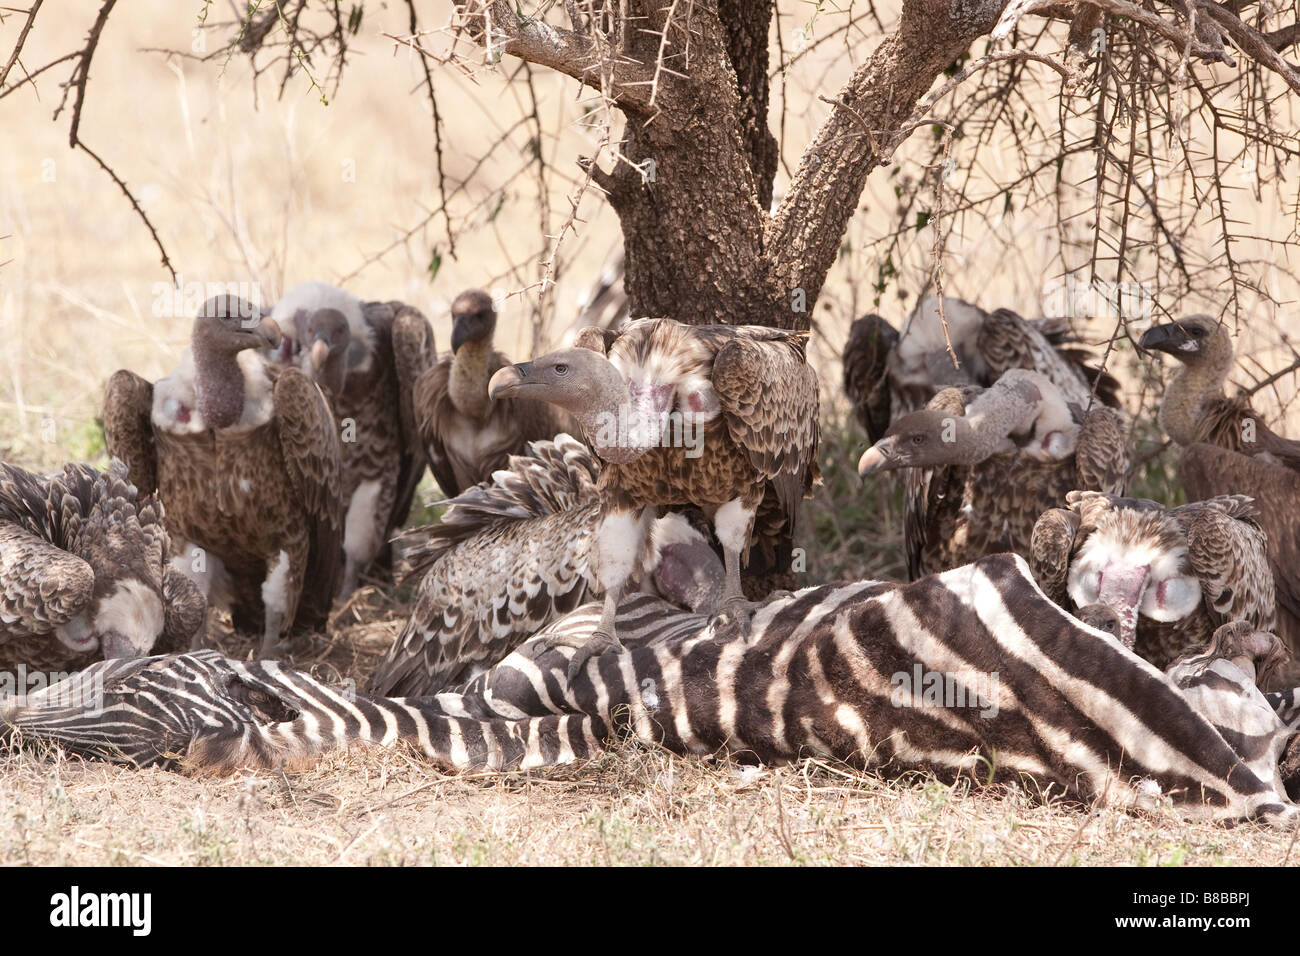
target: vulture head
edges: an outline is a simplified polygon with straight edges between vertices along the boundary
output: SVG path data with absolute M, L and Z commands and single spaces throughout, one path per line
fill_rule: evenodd
M 1194 613 L 1202 604 L 1202 585 L 1189 563 L 1187 538 L 1177 518 L 1156 502 L 1087 491 L 1072 491 L 1066 496 L 1071 514 L 1069 522 L 1051 522 L 1060 510 L 1049 511 L 1039 520 L 1040 527 L 1064 529 L 1054 537 L 1073 536 L 1050 547 L 1036 526 L 1033 545 L 1036 563 L 1053 551 L 1048 560 L 1069 566 L 1064 585 L 1076 608 L 1103 603 L 1119 617 L 1121 642 L 1131 649 L 1135 641 L 1138 614 L 1156 621 L 1173 622 Z
M 1291 660 L 1291 655 L 1281 639 L 1271 632 L 1258 630 L 1247 621 L 1238 620 L 1223 624 L 1217 628 L 1205 653 L 1195 662 L 1207 664 L 1218 658 L 1228 660 L 1254 681 L 1257 687 L 1264 688 L 1276 671 Z
M 1201 314 L 1185 317 L 1174 322 L 1153 326 L 1144 333 L 1139 341 L 1139 345 L 1143 350 L 1165 352 L 1184 364 L 1193 367 L 1210 365 L 1228 367 L 1231 363 L 1233 352 L 1232 342 L 1225 325 L 1209 316 Z
M 352 341 L 350 327 L 346 316 L 339 310 L 333 308 L 317 309 L 307 315 L 301 331 L 306 352 L 303 369 L 307 376 L 337 396 L 342 390 L 347 373 L 349 347 Z
M 579 421 L 600 457 L 608 461 L 619 463 L 635 460 L 647 450 L 658 445 L 677 400 L 677 385 L 671 382 L 630 382 L 606 356 L 587 348 L 569 348 L 550 353 L 532 361 L 504 367 L 495 373 L 488 384 L 491 398 L 519 398 L 546 401 L 567 411 Z
M 1121 639 L 1121 625 L 1119 615 L 1108 605 L 1101 603 L 1095 603 L 1079 608 L 1075 614 L 1076 618 L 1090 626 L 1108 633 L 1117 639 Z
M 459 294 L 451 305 L 452 325 L 451 346 L 453 353 L 457 353 L 462 345 L 468 342 L 491 344 L 493 338 L 497 320 L 496 311 L 492 298 L 486 291 L 479 289 L 472 289 Z
M 238 422 L 244 410 L 245 380 L 237 360 L 240 352 L 250 349 L 274 349 L 280 345 L 282 338 L 278 324 L 242 298 L 224 294 L 207 300 L 194 320 L 191 336 L 191 350 L 194 362 L 197 408 L 209 428 L 227 428 Z

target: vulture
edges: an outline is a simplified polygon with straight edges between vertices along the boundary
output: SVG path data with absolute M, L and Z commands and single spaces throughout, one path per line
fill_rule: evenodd
M 501 396 L 540 399 L 558 406 L 578 420 L 592 449 L 604 462 L 598 482 L 597 577 L 605 596 L 601 622 L 590 638 L 577 648 L 570 665 L 575 674 L 592 654 L 621 647 L 614 633 L 615 609 L 642 549 L 656 507 L 698 506 L 711 521 L 725 558 L 726 582 L 719 609 L 721 622 L 749 625 L 739 566 L 748 551 L 756 518 L 769 518 L 774 507 L 792 536 L 802 498 L 819 478 L 816 453 L 819 438 L 817 375 L 805 361 L 807 334 L 759 326 L 691 326 L 669 318 L 638 318 L 617 334 L 591 328 L 580 333 L 575 346 L 499 370 L 489 384 L 493 399 Z M 767 517 L 759 511 L 765 500 L 772 502 Z
M 972 386 L 944 389 L 923 409 L 900 416 L 858 461 L 862 477 L 882 471 L 907 469 L 905 535 L 910 577 L 914 579 L 971 562 L 989 554 L 1008 550 L 1027 555 L 1036 521 L 1044 511 L 1064 503 L 1067 492 L 1078 489 L 1118 492 L 1127 466 L 1128 423 L 1121 412 L 1099 404 L 1081 416 L 1045 374 L 1016 368 L 1007 370 L 988 390 Z
M 599 510 L 597 487 L 600 465 L 585 445 L 563 433 L 551 441 L 533 442 L 527 455 L 511 456 L 507 468 L 496 472 L 491 481 L 455 497 L 439 523 L 428 529 L 428 542 L 407 554 L 421 580 L 415 604 L 406 626 L 372 677 L 371 692 L 388 696 L 428 696 L 466 683 L 496 664 L 548 623 L 601 596 L 592 555 Z M 712 611 L 722 593 L 723 567 L 706 541 L 681 515 L 671 514 L 657 519 L 636 568 L 642 588 L 703 613 Z
M 415 416 L 434 477 L 446 497 L 453 497 L 490 478 L 493 472 L 503 467 L 510 455 L 524 452 L 530 441 L 549 439 L 562 432 L 576 433 L 575 422 L 544 403 L 489 396 L 488 384 L 495 372 L 509 365 L 509 359 L 492 347 L 497 318 L 493 300 L 484 290 L 463 291 L 452 303 L 451 354 L 444 354 L 420 376 L 414 387 Z
M 1219 626 L 1241 620 L 1257 631 L 1273 632 L 1276 613 L 1274 588 L 1267 561 L 1265 539 L 1252 501 L 1243 495 L 1225 495 L 1168 509 L 1156 502 L 1088 491 L 1071 491 L 1066 497 L 1066 507 L 1046 510 L 1033 530 L 1029 561 L 1035 577 L 1046 594 L 1067 610 L 1101 603 L 1110 607 L 1119 619 L 1121 642 L 1161 670 L 1185 653 L 1203 651 Z
M 1086 350 L 1076 341 L 1065 318 L 1026 320 L 1008 308 L 989 312 L 956 298 L 943 298 L 946 335 L 935 296 L 920 301 L 899 332 L 878 315 L 870 314 L 854 321 L 842 357 L 845 391 L 871 442 L 879 440 L 892 422 L 905 413 L 923 408 L 939 390 L 951 386 L 991 386 L 1007 369 L 1020 368 L 1043 372 L 1062 392 L 1067 402 L 1086 410 L 1093 405 L 1093 392 L 1102 405 L 1119 408 L 1119 384 L 1110 374 L 1091 367 Z M 954 353 L 960 365 L 954 368 Z
M 294 367 L 280 368 L 262 353 L 282 344 L 277 323 L 240 298 L 222 295 L 206 302 L 193 322 L 191 345 L 174 373 L 153 385 L 125 369 L 114 374 L 107 385 L 103 409 L 108 452 L 126 463 L 131 480 L 143 491 L 157 493 L 164 505 L 176 563 L 195 578 L 210 602 L 229 604 L 236 628 L 262 632 L 261 654 L 270 655 L 290 628 L 319 626 L 326 620 L 338 583 L 343 524 L 340 436 L 328 403 L 320 388 Z
M 1278 634 L 1293 653 L 1300 652 L 1300 443 L 1281 437 L 1269 429 L 1244 394 L 1232 399 L 1224 395 L 1224 383 L 1233 363 L 1233 345 L 1225 327 L 1205 316 L 1193 316 L 1149 329 L 1139 341 L 1143 349 L 1168 352 L 1183 365 L 1169 383 L 1159 413 L 1159 425 L 1183 450 L 1178 473 L 1189 500 L 1201 500 L 1223 494 L 1239 493 L 1254 499 L 1259 523 L 1267 536 L 1269 557 L 1278 599 Z
M 62 471 L 46 478 L 7 464 L 0 464 L 0 670 L 13 671 L 19 666 L 47 673 L 78 669 L 102 658 L 132 657 L 187 648 L 204 623 L 205 602 L 197 587 L 168 561 L 168 539 L 161 506 L 154 495 L 139 496 L 127 477 L 126 467 L 116 460 L 105 473 L 84 465 L 66 464 Z
M 329 397 L 341 433 L 344 516 L 343 550 L 344 562 L 340 597 L 348 597 L 372 562 L 390 566 L 389 540 L 406 521 L 427 460 L 416 422 L 412 393 L 419 376 L 432 367 L 436 357 L 431 326 L 420 310 L 400 302 L 364 302 L 329 283 L 314 281 L 295 286 L 276 303 L 270 314 L 284 333 L 276 358 L 298 365 Z

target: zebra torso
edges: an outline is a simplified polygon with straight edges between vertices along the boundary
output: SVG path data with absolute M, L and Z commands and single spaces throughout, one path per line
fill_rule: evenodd
M 643 595 L 622 604 L 617 626 L 628 653 L 594 657 L 572 683 L 565 678 L 570 649 L 546 646 L 547 629 L 459 691 L 423 698 L 387 699 L 350 694 L 270 661 L 235 662 L 210 652 L 99 665 L 103 707 L 96 717 L 38 694 L 2 715 L 22 732 L 84 752 L 147 764 L 177 752 L 192 766 L 221 772 L 239 766 L 302 766 L 327 749 L 359 743 L 409 743 L 441 765 L 454 770 L 528 770 L 591 758 L 619 734 L 629 734 L 679 753 L 715 754 L 774 764 L 812 754 L 889 774 L 921 769 L 949 778 L 968 773 L 984 784 L 1035 780 L 1038 792 L 1124 806 L 1139 799 L 1133 782 L 1148 779 L 1196 812 L 1220 818 L 1255 818 L 1291 825 L 1298 813 L 1273 782 L 1251 769 L 1168 678 L 1105 634 L 1082 624 L 1049 601 L 1036 586 L 1023 559 L 1000 555 L 907 585 L 864 583 L 813 588 L 767 604 L 754 615 L 749 638 Z M 595 629 L 600 608 L 583 606 L 551 627 L 583 634 Z

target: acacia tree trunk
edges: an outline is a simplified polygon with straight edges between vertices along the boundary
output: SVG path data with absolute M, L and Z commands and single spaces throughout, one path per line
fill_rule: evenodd
M 608 32 L 560 30 L 520 17 L 506 0 L 462 0 L 462 10 L 496 35 L 505 53 L 558 69 L 611 96 L 627 118 L 622 150 L 629 162 L 592 173 L 621 219 L 626 255 L 625 285 L 632 315 L 667 315 L 689 323 L 749 323 L 804 329 L 871 171 L 888 160 L 905 136 L 897 132 L 941 72 L 996 23 L 1007 0 L 905 0 L 899 26 L 853 74 L 812 144 L 805 150 L 786 197 L 773 215 L 769 211 L 779 149 L 768 128 L 768 37 L 774 10 L 774 0 L 695 0 L 688 22 L 679 5 L 656 0 L 625 0 L 628 21 Z

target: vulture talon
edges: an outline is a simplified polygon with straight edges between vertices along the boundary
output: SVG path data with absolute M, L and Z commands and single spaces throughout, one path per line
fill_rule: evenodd
M 742 598 L 728 601 L 721 606 L 713 618 L 713 625 L 716 631 L 734 627 L 738 628 L 743 639 L 748 642 L 751 636 L 753 614 L 760 605 Z
M 617 639 L 614 635 L 597 630 L 585 641 L 575 647 L 567 669 L 567 680 L 572 684 L 583 671 L 590 659 L 610 651 L 625 652 L 626 648 Z

